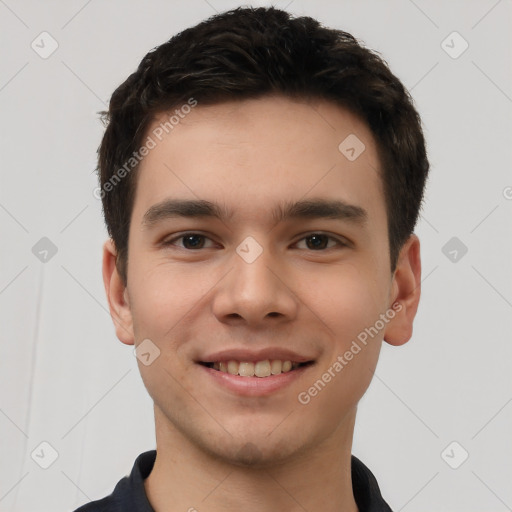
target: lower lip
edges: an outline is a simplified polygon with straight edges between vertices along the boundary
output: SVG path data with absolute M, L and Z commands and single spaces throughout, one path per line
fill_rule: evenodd
M 293 370 L 276 375 L 272 375 L 267 377 L 247 377 L 231 374 L 217 370 L 198 364 L 211 378 L 222 386 L 239 395 L 246 396 L 265 396 L 282 389 L 301 377 L 310 367 L 314 366 L 314 364 L 310 364 L 306 366 L 301 366 Z

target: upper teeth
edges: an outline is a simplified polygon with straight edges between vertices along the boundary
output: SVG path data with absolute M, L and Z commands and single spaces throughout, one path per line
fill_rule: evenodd
M 220 371 L 229 373 L 233 375 L 265 377 L 282 373 L 283 372 L 287 372 L 299 366 L 299 363 L 293 362 L 288 360 L 284 361 L 280 360 L 263 360 L 255 363 L 251 362 L 241 362 L 234 360 L 227 361 L 221 361 L 213 363 L 213 368 Z

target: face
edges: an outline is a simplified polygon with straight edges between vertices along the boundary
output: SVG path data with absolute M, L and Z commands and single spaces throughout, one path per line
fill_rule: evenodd
M 327 101 L 298 102 L 278 97 L 206 106 L 199 104 L 172 129 L 147 155 L 140 166 L 129 235 L 128 287 L 122 291 L 115 269 L 105 270 L 107 293 L 116 287 L 123 292 L 117 304 L 117 336 L 125 343 L 143 347 L 151 364 L 138 361 L 142 379 L 155 404 L 157 430 L 178 433 L 205 453 L 236 464 L 288 461 L 335 445 L 354 420 L 357 402 L 368 388 L 384 336 L 400 344 L 407 337 L 416 303 L 412 300 L 407 314 L 390 309 L 393 303 L 409 293 L 399 280 L 409 276 L 408 288 L 418 281 L 419 261 L 415 270 L 391 275 L 385 204 L 375 141 L 365 123 L 348 111 Z M 147 133 L 151 134 L 169 115 L 157 119 Z M 262 376 L 243 376 L 229 373 L 252 373 L 253 369 Z M 409 253 L 400 262 L 415 260 Z

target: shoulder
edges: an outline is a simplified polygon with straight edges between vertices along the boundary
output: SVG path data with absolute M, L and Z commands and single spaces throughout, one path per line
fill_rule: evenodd
M 121 512 L 125 510 L 123 500 L 123 496 L 126 496 L 128 481 L 128 477 L 125 477 L 118 482 L 112 494 L 101 499 L 93 501 L 81 506 L 73 512 Z
M 382 496 L 378 483 L 375 477 L 368 467 L 358 458 L 352 455 L 351 460 L 352 483 L 354 496 L 357 505 L 360 512 L 392 512 L 392 510 Z
M 114 506 L 111 500 L 107 497 L 100 500 L 94 501 L 84 505 L 72 512 L 112 512 L 118 509 L 114 508 Z
M 145 493 L 144 484 L 144 479 L 148 476 L 152 469 L 156 456 L 156 451 L 153 450 L 143 453 L 138 456 L 129 475 L 124 477 L 119 481 L 110 495 L 98 500 L 92 501 L 82 506 L 72 512 L 153 512 Z

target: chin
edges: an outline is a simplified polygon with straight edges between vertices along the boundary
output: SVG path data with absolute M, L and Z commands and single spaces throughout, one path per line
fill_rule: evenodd
M 278 465 L 286 462 L 296 457 L 301 450 L 299 444 L 295 447 L 289 438 L 287 440 L 274 438 L 273 441 L 266 433 L 259 436 L 250 437 L 246 435 L 241 439 L 236 440 L 232 436 L 227 440 L 226 444 L 220 443 L 212 443 L 210 438 L 208 447 L 203 446 L 218 460 L 220 459 L 226 463 L 245 468 L 263 469 Z

